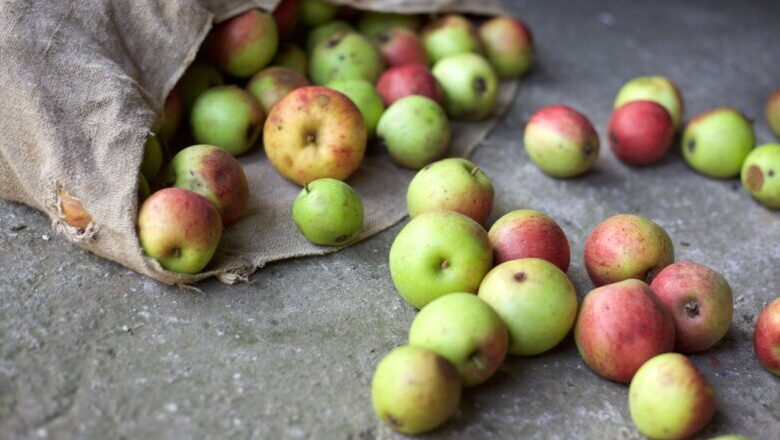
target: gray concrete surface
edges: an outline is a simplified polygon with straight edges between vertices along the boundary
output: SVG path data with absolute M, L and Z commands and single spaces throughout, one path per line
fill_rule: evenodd
M 386 263 L 388 249 L 400 225 L 335 255 L 273 264 L 257 272 L 252 283 L 228 287 L 213 281 L 200 284 L 203 294 L 166 287 L 83 251 L 50 231 L 47 218 L 25 207 L 0 200 L 0 438 L 312 438 L 361 439 L 397 437 L 373 417 L 368 386 L 374 366 L 389 349 L 404 342 L 414 311 L 395 294 Z M 679 259 L 692 259 L 721 270 L 735 289 L 734 326 L 720 345 L 692 358 L 716 388 L 718 399 L 717 415 L 700 438 L 733 431 L 761 439 L 780 439 L 780 380 L 762 369 L 754 358 L 750 341 L 757 313 L 780 292 L 780 214 L 763 209 L 740 190 L 737 181 L 713 181 L 689 171 L 676 154 L 657 167 L 639 170 L 622 166 L 604 149 L 595 173 L 567 182 L 547 178 L 528 162 L 521 144 L 523 123 L 538 106 L 565 102 L 587 113 L 603 136 L 613 96 L 624 81 L 638 74 L 663 73 L 673 78 L 684 91 L 689 116 L 715 106 L 733 105 L 755 118 L 758 141 L 773 140 L 761 115 L 764 99 L 780 82 L 780 48 L 777 44 L 780 2 L 571 2 L 559 1 L 506 3 L 533 27 L 541 56 L 536 69 L 524 83 L 514 107 L 474 158 L 492 177 L 498 194 L 493 218 L 511 209 L 528 206 L 543 210 L 559 220 L 572 242 L 573 264 L 569 272 L 582 297 L 591 287 L 581 263 L 582 240 L 600 220 L 616 212 L 636 212 L 655 218 L 673 236 Z M 640 438 L 627 415 L 627 387 L 601 379 L 586 368 L 569 338 L 552 352 L 532 358 L 510 358 L 491 382 L 466 392 L 457 416 L 430 438 Z

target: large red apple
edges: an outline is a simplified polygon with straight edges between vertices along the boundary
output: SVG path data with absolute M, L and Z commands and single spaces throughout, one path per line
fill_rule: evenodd
M 614 110 L 609 121 L 608 134 L 610 146 L 614 154 L 624 163 L 637 166 L 646 166 L 659 162 L 667 153 L 672 146 L 675 130 L 673 121 L 667 110 L 661 105 L 655 102 L 639 100 L 630 102 Z
M 404 97 L 412 95 L 420 95 L 433 100 L 440 104 L 442 103 L 442 90 L 436 79 L 428 69 L 421 65 L 407 65 L 405 66 L 394 67 L 385 71 L 378 80 L 376 86 L 378 92 L 387 106 Z
M 416 64 L 428 66 L 430 62 L 427 53 L 424 48 L 420 39 L 413 31 L 404 28 L 396 27 L 382 32 L 373 38 L 388 67 L 394 67 L 412 64 Z
M 754 348 L 756 355 L 766 368 L 775 375 L 780 376 L 780 298 L 777 298 L 767 306 L 759 316 L 754 332 Z
M 517 210 L 506 214 L 496 221 L 489 231 L 489 236 L 494 252 L 494 263 L 497 265 L 506 261 L 524 258 L 540 258 L 551 262 L 564 272 L 568 270 L 570 259 L 570 249 L 568 239 L 563 231 L 554 220 L 541 212 L 533 210 Z

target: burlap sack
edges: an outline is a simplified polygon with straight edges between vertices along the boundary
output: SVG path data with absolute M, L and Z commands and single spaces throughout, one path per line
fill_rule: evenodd
M 250 182 L 251 198 L 245 218 L 225 230 L 219 250 L 205 272 L 192 276 L 165 271 L 156 261 L 144 255 L 136 236 L 137 180 L 145 139 L 168 93 L 191 62 L 213 22 L 218 22 L 255 6 L 271 11 L 279 0 L 5 0 L 0 7 L 0 197 L 26 204 L 49 214 L 55 229 L 90 251 L 166 283 L 190 283 L 215 275 L 225 282 L 238 282 L 269 261 L 331 252 L 336 249 L 311 245 L 298 233 L 291 219 L 291 205 L 300 188 L 285 180 L 273 170 L 259 147 L 241 159 Z M 395 167 L 379 148 L 371 148 L 359 171 L 349 180 L 364 200 L 366 218 L 363 239 L 392 225 L 405 216 L 405 188 L 414 173 Z M 413 13 L 454 11 L 493 14 L 501 12 L 497 1 L 475 0 L 338 0 L 358 8 Z M 468 155 L 493 126 L 514 95 L 515 83 L 503 84 L 499 108 L 494 119 L 479 123 L 456 123 L 452 151 L 454 155 Z M 62 188 L 80 200 L 94 220 L 84 231 L 71 228 L 60 219 L 58 193 Z

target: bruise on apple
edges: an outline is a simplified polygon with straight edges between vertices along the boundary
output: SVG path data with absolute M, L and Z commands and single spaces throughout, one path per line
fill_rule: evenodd
M 764 181 L 764 176 L 762 171 L 760 167 L 756 165 L 751 165 L 748 170 L 747 179 L 746 181 L 747 185 L 751 191 L 756 192 L 760 191 L 763 185 Z

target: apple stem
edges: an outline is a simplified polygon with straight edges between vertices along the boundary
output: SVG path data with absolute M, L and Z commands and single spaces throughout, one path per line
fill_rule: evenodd
M 304 184 L 304 188 L 307 194 L 309 194 L 311 192 L 308 182 L 307 182 L 305 183 Z
M 481 171 L 480 170 L 479 166 L 475 166 L 472 170 L 470 174 L 473 176 L 475 176 L 477 172 Z

